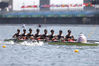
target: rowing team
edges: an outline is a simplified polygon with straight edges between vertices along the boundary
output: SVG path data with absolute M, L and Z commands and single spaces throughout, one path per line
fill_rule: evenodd
M 62 30 L 59 30 L 59 34 L 58 35 L 54 35 L 54 30 L 49 31 L 52 33 L 49 35 L 48 36 L 48 32 L 47 29 L 44 29 L 44 34 L 40 34 L 40 30 L 38 29 L 36 29 L 36 34 L 33 35 L 32 33 L 32 29 L 30 27 L 29 32 L 30 33 L 26 34 L 26 29 L 23 29 L 23 33 L 21 35 L 20 33 L 20 29 L 17 29 L 17 34 L 16 32 L 13 36 L 13 38 L 20 40 L 25 40 L 29 39 L 36 40 L 40 40 L 53 41 L 61 40 L 62 41 L 68 41 L 72 42 L 75 41 L 74 37 L 75 36 L 71 35 L 71 30 L 66 31 L 69 33 L 64 37 L 62 34 L 63 33 Z

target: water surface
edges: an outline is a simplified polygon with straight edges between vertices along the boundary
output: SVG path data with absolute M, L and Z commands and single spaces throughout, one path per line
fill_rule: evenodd
M 99 66 L 99 46 L 92 46 L 94 47 L 86 46 L 74 46 L 58 45 L 52 45 L 46 44 L 38 45 L 28 46 L 17 44 L 11 45 L 13 44 L 3 44 L 1 41 L 0 46 L 0 65 L 5 66 L 16 66 L 20 65 L 25 66 L 34 66 L 32 65 L 37 66 L 67 66 L 65 65 L 70 66 Z M 67 30 L 70 29 L 75 38 L 78 38 L 78 35 L 82 32 L 84 33 L 88 40 L 99 40 L 98 34 L 99 36 L 99 30 L 98 32 L 99 26 L 97 25 L 42 25 L 42 27 L 40 28 L 37 26 L 39 25 L 26 25 L 26 29 L 32 28 L 33 29 L 33 33 L 35 33 L 35 30 L 38 28 L 41 30 L 41 34 L 42 34 L 44 29 L 46 28 L 47 29 L 49 34 L 50 34 L 50 30 L 53 29 L 55 30 L 55 34 L 59 34 L 58 33 L 59 30 L 63 30 L 63 35 L 65 36 L 67 34 Z M 15 33 L 18 28 L 22 30 L 22 25 L 0 25 L 0 40 L 5 40 L 3 39 L 11 38 L 14 33 Z M 77 53 L 75 53 L 74 50 L 77 49 L 80 51 Z M 2 48 L 3 45 L 6 45 L 6 48 Z

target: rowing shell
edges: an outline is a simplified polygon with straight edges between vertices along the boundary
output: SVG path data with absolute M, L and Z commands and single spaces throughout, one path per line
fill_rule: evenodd
M 99 44 L 93 43 L 84 43 L 72 42 L 67 42 L 55 41 L 46 41 L 48 42 L 43 41 L 43 43 L 47 43 L 51 45 L 71 45 L 84 46 L 98 46 Z M 35 43 L 39 43 L 41 41 L 34 40 L 36 41 L 32 40 L 34 41 L 30 40 L 24 40 L 12 39 L 7 39 L 3 41 L 13 41 L 17 43 L 20 43 L 28 41 L 29 42 Z
M 98 46 L 99 44 L 94 44 L 96 43 L 92 44 L 94 43 L 90 44 L 92 43 L 84 43 L 72 42 L 49 42 L 49 44 L 54 45 L 71 45 L 84 46 Z

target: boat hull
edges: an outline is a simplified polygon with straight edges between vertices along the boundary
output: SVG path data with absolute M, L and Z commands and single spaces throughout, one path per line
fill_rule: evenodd
M 55 41 L 44 41 L 42 42 L 47 43 L 51 45 L 71 45 L 84 46 L 98 46 L 99 44 L 93 43 L 84 43 L 72 42 L 67 42 Z M 36 41 L 32 40 L 24 40 L 12 39 L 7 39 L 3 41 L 13 41 L 17 43 L 20 43 L 25 41 L 30 42 L 38 42 L 39 43 L 41 41 L 34 40 Z
M 49 42 L 49 44 L 54 45 L 71 45 L 84 46 L 98 46 L 98 44 L 92 43 L 93 44 L 89 43 L 84 43 L 72 42 Z

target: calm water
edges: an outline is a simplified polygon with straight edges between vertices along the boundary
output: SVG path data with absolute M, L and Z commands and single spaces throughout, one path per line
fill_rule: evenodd
M 99 66 L 99 46 L 93 47 L 85 46 L 87 47 L 81 46 L 73 46 L 57 45 L 50 45 L 46 44 L 29 46 L 28 44 L 28 46 L 20 45 L 16 45 L 6 44 L 6 43 L 5 41 L 6 47 L 7 48 L 2 48 L 2 47 L 4 43 L 1 42 L 3 40 L 8 38 L 12 38 L 10 37 L 16 32 L 17 28 L 22 29 L 22 25 L 0 25 L 0 41 L 1 39 L 0 43 L 0 66 L 2 65 L 3 66 L 16 66 L 20 65 L 25 66 L 34 66 L 32 65 L 39 66 L 67 66 L 65 65 L 72 66 Z M 38 28 L 41 30 L 41 34 L 42 34 L 44 29 L 46 28 L 47 29 L 49 34 L 50 34 L 50 30 L 53 29 L 55 30 L 55 34 L 58 34 L 58 32 L 60 29 L 63 30 L 63 35 L 65 36 L 67 34 L 67 30 L 70 29 L 72 30 L 72 33 L 76 39 L 81 32 L 84 33 L 89 40 L 99 40 L 98 34 L 99 36 L 99 30 L 98 32 L 99 26 L 97 25 L 42 25 L 42 27 L 40 28 L 37 26 L 39 25 L 26 25 L 26 29 L 32 28 L 33 29 L 33 33 L 35 33 L 35 30 Z M 77 53 L 75 53 L 74 50 L 77 49 L 80 51 Z

